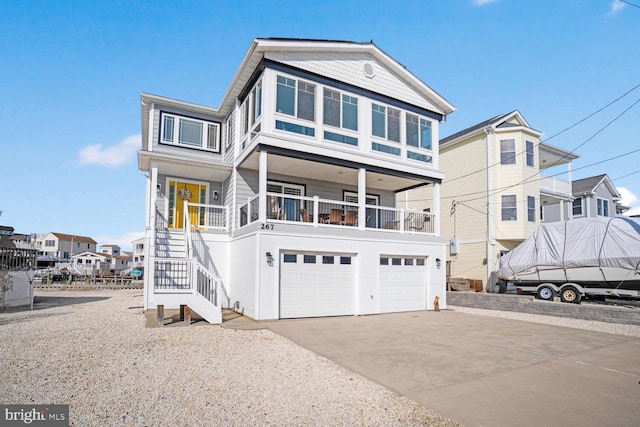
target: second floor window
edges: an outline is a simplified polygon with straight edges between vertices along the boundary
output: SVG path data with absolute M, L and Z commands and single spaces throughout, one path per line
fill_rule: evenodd
M 517 220 L 517 214 L 516 195 L 501 195 L 502 203 L 501 212 L 503 221 L 513 221 Z
M 315 86 L 304 82 L 282 76 L 277 76 L 276 107 L 276 112 L 315 122 Z
M 430 121 L 408 113 L 406 115 L 406 144 L 410 146 L 431 150 L 432 144 L 431 122 Z
M 372 134 L 375 136 L 397 142 L 400 142 L 400 111 L 395 109 L 379 105 L 374 103 L 372 106 Z
M 515 157 L 515 139 L 506 139 L 504 140 L 500 140 L 500 162 L 502 165 L 511 164 L 516 164 Z
M 55 240 L 46 240 L 45 243 L 45 247 L 54 247 L 55 245 Z
M 187 146 L 197 148 L 218 152 L 220 151 L 219 142 L 219 125 L 215 123 L 202 120 L 182 117 L 175 115 L 162 113 L 162 123 L 160 141 L 164 143 Z
M 358 99 L 354 97 L 329 89 L 325 88 L 323 98 L 323 123 L 328 125 L 358 131 Z
M 529 166 L 534 166 L 534 143 L 530 141 L 526 141 L 526 165 Z

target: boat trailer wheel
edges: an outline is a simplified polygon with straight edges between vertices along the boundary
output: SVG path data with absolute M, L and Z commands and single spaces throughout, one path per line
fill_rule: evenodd
M 574 303 L 576 304 L 580 303 L 581 299 L 581 294 L 574 286 L 569 286 L 561 290 L 560 295 L 562 302 Z
M 554 292 L 553 289 L 547 286 L 543 286 L 538 290 L 537 294 L 539 299 L 545 300 L 548 301 L 552 300 L 554 296 Z

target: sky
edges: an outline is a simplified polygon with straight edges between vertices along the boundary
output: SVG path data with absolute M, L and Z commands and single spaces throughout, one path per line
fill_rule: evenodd
M 125 251 L 144 231 L 145 177 L 138 171 L 136 154 L 141 145 L 140 94 L 144 92 L 217 108 L 253 38 L 275 37 L 371 41 L 458 108 L 440 125 L 441 138 L 497 115 L 519 110 L 531 127 L 542 132 L 542 141 L 580 155 L 573 163 L 573 180 L 607 173 L 634 214 L 640 214 L 640 105 L 640 11 L 640 0 L 552 0 L 344 1 L 156 1 L 114 0 L 103 2 L 72 1 L 4 0 L 0 4 L 0 116 L 7 127 L 0 137 L 0 224 L 14 227 L 17 234 L 56 232 L 88 236 L 103 244 L 119 244 Z M 587 118 L 569 131 L 554 135 Z

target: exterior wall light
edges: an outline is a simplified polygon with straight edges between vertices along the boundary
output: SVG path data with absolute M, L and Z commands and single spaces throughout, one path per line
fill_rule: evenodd
M 441 267 L 441 259 L 437 258 L 436 259 L 436 265 L 439 270 Z
M 273 266 L 274 258 L 271 253 L 272 252 L 266 252 L 266 259 L 267 263 L 269 266 Z
M 214 200 L 218 200 L 219 198 L 219 193 L 216 191 L 214 191 L 213 194 L 213 198 Z

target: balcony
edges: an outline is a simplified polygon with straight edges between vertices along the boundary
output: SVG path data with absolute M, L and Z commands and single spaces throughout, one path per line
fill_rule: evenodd
M 360 208 L 358 204 L 315 197 L 287 195 L 275 193 L 267 193 L 266 219 L 270 222 L 279 223 L 294 223 L 305 226 L 316 227 L 339 228 L 343 227 L 397 233 L 419 233 L 435 235 L 434 215 L 429 212 L 373 205 L 365 205 L 364 225 L 359 224 L 360 218 L 359 212 Z M 239 207 L 239 226 L 243 227 L 259 220 L 258 196 L 255 196 Z
M 571 183 L 567 181 L 561 180 L 555 177 L 547 177 L 541 175 L 540 184 L 540 192 L 543 194 L 568 197 L 572 195 Z

